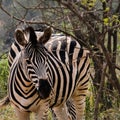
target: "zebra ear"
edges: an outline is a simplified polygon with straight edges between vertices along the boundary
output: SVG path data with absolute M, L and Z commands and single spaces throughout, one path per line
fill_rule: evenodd
M 27 44 L 27 40 L 25 38 L 23 31 L 21 29 L 17 29 L 15 32 L 15 39 L 21 46 L 25 46 Z
M 52 33 L 52 31 L 51 27 L 49 27 L 45 29 L 44 33 L 39 39 L 39 43 L 45 44 L 50 38 Z

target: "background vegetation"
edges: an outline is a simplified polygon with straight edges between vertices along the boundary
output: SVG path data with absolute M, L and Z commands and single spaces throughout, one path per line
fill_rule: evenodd
M 120 58 L 120 0 L 33 0 L 0 0 L 0 52 L 0 98 L 6 95 L 7 89 L 7 83 L 8 71 L 6 54 L 9 50 L 10 45 L 14 40 L 14 30 L 18 27 L 23 27 L 28 25 L 32 25 L 36 29 L 43 29 L 44 25 L 53 27 L 55 32 L 60 32 L 65 34 L 71 36 L 79 42 L 90 51 L 91 61 L 91 67 L 90 76 L 91 76 L 89 92 L 86 101 L 86 120 L 119 120 L 120 118 Z M 0 111 L 0 120 L 7 120 L 16 119 L 13 109 L 9 106 L 1 110 Z

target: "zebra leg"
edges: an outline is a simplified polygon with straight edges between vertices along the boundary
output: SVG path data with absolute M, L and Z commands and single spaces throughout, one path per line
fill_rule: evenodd
M 75 107 L 73 103 L 72 99 L 71 99 L 67 101 L 66 104 L 68 113 L 68 117 L 69 119 L 67 120 L 76 120 L 76 112 Z
M 42 102 L 39 108 L 36 112 L 36 120 L 47 120 L 48 116 L 48 113 L 50 108 L 49 107 L 49 103 L 47 102 L 43 103 Z
M 17 116 L 18 120 L 30 120 L 30 113 L 29 112 L 25 112 L 21 111 L 16 107 L 15 108 L 15 112 Z
M 85 96 L 76 96 L 74 100 L 74 103 L 76 111 L 76 115 L 77 119 L 75 120 L 83 120 L 85 107 Z
M 54 120 L 58 119 L 56 120 L 68 120 L 68 118 L 66 106 L 64 103 L 63 105 L 62 105 L 58 107 L 53 108 L 54 112 L 56 116 L 56 119 Z
M 52 117 L 53 119 L 51 120 L 57 120 L 56 115 L 53 109 L 51 109 Z
M 76 83 L 76 87 L 72 96 L 73 103 L 75 107 L 76 113 L 76 115 L 77 119 L 75 120 L 84 120 L 85 115 L 84 117 L 85 105 L 86 96 L 88 91 L 89 78 L 89 74 L 87 70 L 87 73 L 86 70 L 83 70 L 80 75 L 80 77 L 77 84 Z M 87 66 L 88 69 L 89 64 L 85 66 Z
M 87 86 L 85 87 L 84 85 L 84 88 L 80 88 L 76 90 L 75 89 L 75 93 L 72 97 L 73 99 L 73 103 L 75 107 L 77 119 L 75 120 L 83 120 L 84 116 L 85 104 L 87 90 Z

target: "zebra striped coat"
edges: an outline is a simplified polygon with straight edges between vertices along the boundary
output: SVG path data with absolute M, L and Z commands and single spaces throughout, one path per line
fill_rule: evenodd
M 44 34 L 38 38 L 32 27 L 29 27 L 24 30 L 16 29 L 15 36 L 16 42 L 13 46 L 14 50 L 11 48 L 9 56 L 10 73 L 9 78 L 9 98 L 11 102 L 14 106 L 17 114 L 20 120 L 29 120 L 29 112 L 33 112 L 37 113 L 38 120 L 46 119 L 46 116 L 49 108 L 53 109 L 56 115 L 58 120 L 67 120 L 69 115 L 69 119 L 76 120 L 80 120 L 82 119 L 85 107 L 85 98 L 88 86 L 89 77 L 88 73 L 89 69 L 89 62 L 88 51 L 82 48 L 78 42 L 74 40 L 70 37 L 62 36 L 54 36 L 49 39 L 51 34 L 49 29 L 45 30 Z M 18 50 L 15 55 L 15 49 Z M 67 104 L 67 109 L 65 108 Z

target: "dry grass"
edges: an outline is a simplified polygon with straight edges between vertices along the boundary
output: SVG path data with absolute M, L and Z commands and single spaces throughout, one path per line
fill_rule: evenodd
M 13 107 L 12 108 L 9 104 L 8 106 L 1 109 L 0 110 L 0 120 L 18 120 L 16 115 L 15 114 Z M 35 115 L 33 114 L 31 114 L 31 120 L 35 120 Z
M 0 112 L 0 120 L 17 120 L 15 115 L 14 112 L 13 108 L 9 105 L 8 106 L 1 109 Z
M 0 120 L 18 120 L 16 114 L 15 116 L 15 112 L 13 108 L 13 106 L 12 108 L 9 104 L 8 106 L 1 109 L 0 110 Z M 35 114 L 32 113 L 30 117 L 32 119 L 30 120 L 35 120 Z M 48 120 L 49 120 L 53 119 L 51 118 L 51 114 L 49 111 Z
M 115 108 L 117 109 L 113 108 L 115 109 L 110 109 L 104 112 L 101 112 L 99 116 L 99 119 L 97 120 L 120 120 L 120 108 Z M 14 110 L 9 104 L 8 106 L 1 109 L 0 110 L 0 120 L 17 120 L 17 118 L 15 114 Z M 85 120 L 94 120 L 93 113 L 93 111 L 88 111 L 90 112 L 85 115 L 87 116 Z M 35 115 L 33 114 L 31 114 L 31 120 L 35 120 Z M 48 120 L 52 120 L 51 115 L 51 113 L 49 113 Z

